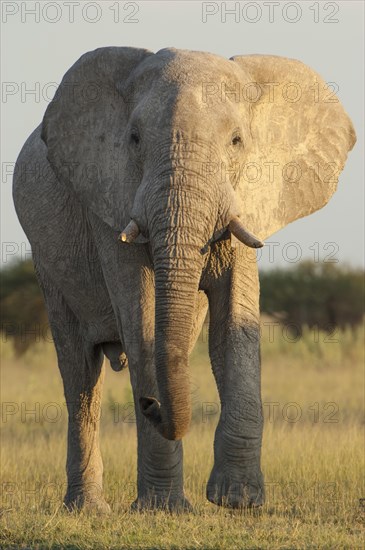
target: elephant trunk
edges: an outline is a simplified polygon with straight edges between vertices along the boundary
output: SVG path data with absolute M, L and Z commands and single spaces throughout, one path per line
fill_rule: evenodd
M 174 266 L 167 265 L 167 261 L 155 260 L 156 305 L 155 310 L 155 354 L 157 383 L 159 392 L 159 401 L 153 397 L 145 397 L 140 399 L 140 405 L 143 413 L 155 426 L 164 437 L 171 440 L 181 439 L 189 428 L 191 417 L 191 406 L 188 361 L 188 354 L 193 318 L 195 301 L 200 277 L 201 268 L 194 260 L 188 261 L 184 258 L 175 258 Z
M 189 348 L 194 317 L 195 306 L 203 265 L 202 246 L 206 242 L 211 220 L 208 213 L 213 209 L 211 197 L 196 189 L 195 180 L 190 179 L 182 185 L 179 177 L 172 176 L 168 182 L 161 182 L 158 194 L 155 190 L 147 197 L 146 206 L 149 232 L 155 277 L 155 353 L 156 375 L 159 396 L 148 396 L 140 398 L 140 406 L 143 413 L 165 438 L 172 440 L 181 439 L 189 428 L 191 417 L 190 388 L 188 362 Z

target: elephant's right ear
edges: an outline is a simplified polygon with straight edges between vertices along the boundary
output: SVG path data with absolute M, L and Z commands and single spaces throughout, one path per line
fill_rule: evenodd
M 130 99 L 121 95 L 120 90 L 137 66 L 153 53 L 143 49 L 123 47 L 109 47 L 99 49 L 85 54 L 67 71 L 56 93 L 55 97 L 46 110 L 42 127 L 42 138 L 48 148 L 47 157 L 59 180 L 74 191 L 79 200 L 118 232 L 128 224 L 139 181 L 136 169 L 129 159 L 126 131 L 129 111 L 131 110 Z

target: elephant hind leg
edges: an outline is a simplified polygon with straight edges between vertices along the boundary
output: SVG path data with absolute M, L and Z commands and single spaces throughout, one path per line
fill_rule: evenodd
M 67 304 L 64 298 L 48 275 L 46 271 L 35 262 L 36 274 L 44 295 L 51 329 L 57 353 L 59 369 L 62 377 L 68 412 L 68 439 L 66 468 L 67 474 L 67 491 L 63 502 L 68 509 L 82 509 L 99 513 L 110 511 L 109 505 L 105 502 L 102 492 L 102 482 L 103 466 L 99 446 L 99 431 L 102 387 L 104 378 L 103 359 L 102 349 L 100 345 L 92 345 L 83 338 L 79 322 Z

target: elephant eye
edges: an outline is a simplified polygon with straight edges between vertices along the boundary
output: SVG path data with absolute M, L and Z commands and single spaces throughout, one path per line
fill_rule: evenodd
M 139 145 L 140 143 L 140 137 L 137 129 L 133 129 L 131 132 L 130 138 L 132 143 L 135 145 Z
M 242 139 L 240 135 L 236 133 L 234 134 L 233 134 L 231 142 L 233 146 L 236 146 L 241 144 L 242 143 Z

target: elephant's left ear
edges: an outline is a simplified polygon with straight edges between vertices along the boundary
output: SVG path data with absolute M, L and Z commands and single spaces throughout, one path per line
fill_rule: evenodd
M 356 137 L 351 121 L 333 91 L 318 74 L 299 61 L 275 56 L 249 55 L 230 58 L 242 68 L 241 100 L 249 102 L 251 117 L 250 125 L 252 141 L 248 148 L 245 162 L 240 171 L 240 181 L 237 189 L 241 204 L 241 217 L 246 227 L 261 239 L 265 239 L 291 222 L 312 213 L 325 205 L 337 188 L 338 177 L 344 166 L 348 152 L 355 145 Z

